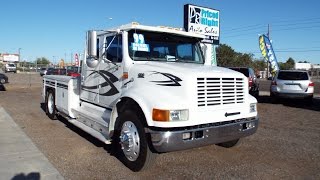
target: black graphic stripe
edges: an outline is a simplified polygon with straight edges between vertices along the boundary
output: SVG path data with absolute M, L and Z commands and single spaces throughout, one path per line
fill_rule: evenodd
M 118 90 L 115 86 L 114 83 L 118 81 L 119 79 L 111 73 L 107 71 L 103 70 L 99 70 L 101 71 L 94 71 L 89 74 L 88 77 L 91 76 L 98 74 L 99 75 L 106 81 L 97 85 L 89 86 L 82 86 L 82 89 L 91 90 L 99 89 L 99 87 L 104 88 L 110 86 L 110 88 L 107 92 L 103 93 L 99 93 L 99 95 L 104 96 L 111 96 L 116 94 L 120 92 Z M 90 90 L 89 92 L 91 92 Z
M 156 72 L 152 73 L 155 74 L 160 74 L 164 76 L 165 76 L 171 80 L 163 81 L 150 81 L 156 83 L 158 84 L 156 85 L 165 86 L 180 86 L 182 85 L 178 82 L 183 81 L 178 77 L 168 73 Z

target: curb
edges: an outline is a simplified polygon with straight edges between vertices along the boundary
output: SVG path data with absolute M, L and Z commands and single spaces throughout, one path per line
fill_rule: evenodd
M 0 107 L 0 165 L 0 169 L 1 179 L 55 179 L 57 180 L 64 179 L 58 171 L 54 167 L 49 161 L 42 153 L 33 143 L 30 138 L 26 135 L 14 121 L 4 108 Z

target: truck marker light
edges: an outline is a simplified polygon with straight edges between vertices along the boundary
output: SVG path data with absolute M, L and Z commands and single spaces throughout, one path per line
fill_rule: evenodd
M 169 113 L 171 113 L 167 110 L 153 109 L 152 114 L 152 119 L 155 121 L 160 121 L 165 122 L 169 121 Z
M 123 72 L 122 79 L 128 79 L 128 72 Z
M 251 103 L 250 106 L 250 113 L 256 112 L 257 110 L 256 103 Z

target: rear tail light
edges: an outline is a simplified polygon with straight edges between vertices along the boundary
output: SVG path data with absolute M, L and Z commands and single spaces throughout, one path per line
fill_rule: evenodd
M 249 77 L 248 80 L 249 87 L 252 87 L 253 83 L 253 81 L 251 77 Z
M 271 85 L 274 86 L 276 86 L 277 85 L 276 81 L 272 81 Z
M 313 87 L 314 87 L 314 83 L 312 82 L 310 82 L 309 84 L 309 88 L 310 86 Z

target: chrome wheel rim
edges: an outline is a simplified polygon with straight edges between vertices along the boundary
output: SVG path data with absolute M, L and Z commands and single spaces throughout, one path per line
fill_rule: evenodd
M 134 124 L 134 123 L 130 121 L 125 121 L 127 122 L 124 122 L 121 129 L 120 142 L 122 150 L 127 159 L 131 161 L 135 161 L 139 156 L 140 148 L 140 139 L 139 134 L 137 128 Z
M 5 83 L 5 79 L 0 79 L 0 81 L 3 85 Z
M 48 110 L 50 114 L 53 114 L 54 108 L 54 101 L 52 93 L 49 93 L 48 98 Z

